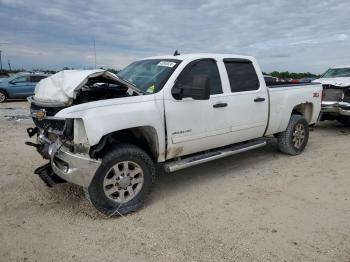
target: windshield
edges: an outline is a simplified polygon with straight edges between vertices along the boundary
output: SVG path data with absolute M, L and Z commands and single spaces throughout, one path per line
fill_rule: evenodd
M 155 93 L 161 90 L 168 79 L 180 62 L 180 60 L 170 59 L 150 59 L 144 60 L 137 61 L 131 64 L 117 74 L 117 76 L 135 85 L 139 89 L 145 92 L 150 94 Z
M 321 78 L 327 78 L 344 77 L 350 77 L 350 68 L 336 68 L 332 69 L 329 69 L 323 74 Z

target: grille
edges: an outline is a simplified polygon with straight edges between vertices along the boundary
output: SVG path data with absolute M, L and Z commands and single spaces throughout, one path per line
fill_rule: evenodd
M 324 89 L 323 92 L 323 100 L 326 101 L 341 101 L 343 97 L 343 90 L 339 89 Z
M 64 131 L 66 127 L 66 120 L 64 119 L 55 119 L 49 118 L 54 116 L 57 112 L 64 108 L 62 107 L 44 107 L 31 102 L 31 106 L 30 110 L 33 117 L 32 118 L 34 123 L 37 127 L 46 131 L 52 132 L 56 133 L 60 135 L 63 134 Z M 44 111 L 45 113 L 45 118 L 41 120 L 37 119 L 34 114 L 38 111 Z
M 53 116 L 58 112 L 64 108 L 65 107 L 45 107 L 37 105 L 33 103 L 31 103 L 31 106 L 30 110 L 33 111 L 43 110 L 44 109 L 46 113 L 47 116 Z
M 37 118 L 33 117 L 32 119 L 36 126 L 40 128 L 41 129 L 48 131 L 53 131 L 58 133 L 63 134 L 66 124 L 66 120 L 62 119 L 48 119 L 38 120 Z

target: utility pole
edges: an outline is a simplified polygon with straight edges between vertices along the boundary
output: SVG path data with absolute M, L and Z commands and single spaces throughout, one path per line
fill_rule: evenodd
M 11 72 L 12 68 L 11 70 L 11 64 L 9 59 L 8 62 L 9 69 Z
M 0 50 L 0 68 L 1 72 L 3 68 L 2 65 L 2 50 Z
M 96 70 L 96 51 L 95 40 L 95 38 L 93 42 L 94 46 L 94 67 Z
M 4 69 L 3 68 L 2 63 L 2 50 L 0 50 L 0 70 Z M 5 42 L 0 42 L 0 45 L 6 45 L 11 43 Z

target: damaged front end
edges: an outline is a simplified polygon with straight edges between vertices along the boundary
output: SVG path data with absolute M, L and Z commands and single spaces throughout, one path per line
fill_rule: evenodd
M 37 136 L 36 143 L 30 142 L 26 142 L 27 145 L 34 146 L 40 155 L 45 159 L 49 160 L 49 163 L 39 168 L 35 171 L 44 181 L 47 185 L 51 186 L 57 183 L 67 181 L 87 188 L 100 164 L 101 160 L 90 157 L 90 147 L 85 128 L 83 119 L 69 114 L 73 118 L 69 118 L 64 114 L 63 118 L 58 116 L 66 109 L 83 104 L 92 103 L 101 100 L 111 99 L 141 95 L 143 93 L 130 83 L 107 71 L 103 70 L 65 70 L 40 81 L 36 87 L 35 92 L 35 96 L 28 98 L 31 114 L 35 127 L 27 130 L 29 137 Z
M 350 86 L 339 86 L 331 84 L 323 84 L 323 95 L 321 112 L 322 116 L 321 115 L 322 120 L 330 120 L 337 119 L 343 117 L 350 117 Z
M 89 153 L 90 148 L 87 139 L 82 119 L 64 119 L 53 116 L 55 109 L 46 107 L 38 109 L 36 104 L 31 103 L 31 115 L 36 127 L 27 129 L 29 137 L 36 136 L 37 143 L 30 142 L 26 142 L 27 145 L 34 146 L 40 155 L 45 159 L 49 160 L 49 163 L 36 169 L 34 173 L 39 175 L 42 180 L 50 187 L 58 183 L 67 182 L 73 183 L 87 188 L 101 162 L 98 160 L 90 158 Z

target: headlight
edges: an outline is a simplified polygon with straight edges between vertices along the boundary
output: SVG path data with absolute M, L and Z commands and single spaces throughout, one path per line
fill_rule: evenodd
M 88 153 L 90 148 L 84 124 L 82 119 L 74 119 L 74 132 L 73 130 L 74 136 L 73 140 L 74 146 L 74 152 L 77 153 Z

